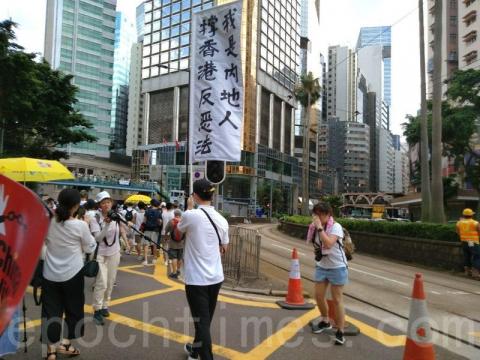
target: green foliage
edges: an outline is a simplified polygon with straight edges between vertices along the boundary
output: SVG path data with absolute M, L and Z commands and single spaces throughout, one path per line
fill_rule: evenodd
M 3 156 L 10 157 L 25 156 L 54 159 L 66 157 L 66 153 L 58 148 L 70 143 L 89 142 L 96 142 L 96 137 L 91 134 L 92 124 L 73 108 L 76 101 L 77 88 L 71 84 L 72 76 L 51 69 L 48 63 L 35 61 L 36 54 L 22 52 L 24 49 L 14 43 L 15 35 L 13 30 L 16 24 L 10 21 L 0 22 L 0 79 L 0 115 L 1 129 L 3 133 Z
M 456 233 L 454 224 L 450 224 L 446 225 L 442 224 L 424 223 L 410 223 L 400 222 L 378 221 L 356 220 L 338 218 L 337 221 L 350 231 L 366 232 L 399 236 L 435 240 L 453 242 L 459 241 L 458 235 Z M 306 225 L 311 224 L 311 218 L 305 216 L 295 215 L 284 218 L 284 221 L 297 224 Z
M 329 203 L 333 210 L 334 216 L 337 217 L 340 215 L 340 208 L 343 204 L 342 198 L 340 196 L 334 195 L 328 195 L 330 196 L 325 196 L 321 198 L 321 201 L 328 203 Z
M 321 87 L 319 83 L 319 79 L 313 76 L 312 72 L 307 72 L 309 73 L 301 75 L 299 84 L 295 87 L 295 96 L 302 106 L 306 108 L 316 103 L 321 95 Z

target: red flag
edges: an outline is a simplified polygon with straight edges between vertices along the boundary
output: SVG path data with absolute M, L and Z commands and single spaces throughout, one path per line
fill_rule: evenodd
M 0 269 L 0 334 L 5 329 L 23 297 L 39 258 L 41 249 L 49 226 L 49 217 L 45 208 L 38 197 L 26 187 L 0 174 L 0 260 L 2 265 Z
M 178 140 L 175 140 L 176 151 L 179 151 L 180 149 L 180 142 L 179 144 Z

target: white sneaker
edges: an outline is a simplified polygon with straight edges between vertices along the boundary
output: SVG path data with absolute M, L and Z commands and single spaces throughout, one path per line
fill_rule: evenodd
M 155 265 L 157 261 L 155 260 L 157 259 L 153 259 L 152 262 L 153 265 Z
M 143 266 L 148 266 L 148 261 L 146 260 L 145 259 L 142 263 Z
M 164 264 L 166 266 L 168 266 L 169 262 L 168 264 L 168 261 L 165 261 Z

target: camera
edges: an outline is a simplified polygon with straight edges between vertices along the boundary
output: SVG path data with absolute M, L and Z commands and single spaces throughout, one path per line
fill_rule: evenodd
M 319 262 L 319 260 L 320 262 L 323 256 L 321 247 L 315 247 L 314 250 L 315 257 L 315 261 Z
M 107 215 L 112 221 L 119 221 L 120 219 L 120 215 L 116 212 L 114 210 L 110 210 Z

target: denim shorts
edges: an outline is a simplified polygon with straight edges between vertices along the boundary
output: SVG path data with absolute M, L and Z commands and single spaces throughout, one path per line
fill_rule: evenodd
M 316 265 L 314 277 L 316 282 L 322 282 L 327 281 L 333 285 L 346 285 L 348 282 L 348 269 L 345 267 L 330 269 L 323 268 Z

